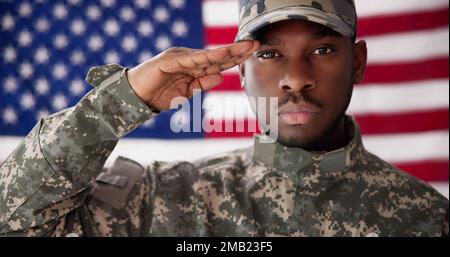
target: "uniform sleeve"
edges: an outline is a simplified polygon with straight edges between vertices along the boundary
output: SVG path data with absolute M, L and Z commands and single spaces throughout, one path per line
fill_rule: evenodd
M 140 100 L 131 88 L 125 76 L 126 69 L 118 65 L 106 65 L 91 69 L 86 80 L 95 87 L 76 105 L 39 121 L 23 141 L 0 167 L 0 233 L 23 231 L 59 218 L 81 206 L 89 194 L 88 190 L 89 186 L 101 172 L 107 158 L 113 150 L 119 139 L 150 118 L 157 113 Z M 57 208 L 58 212 L 51 212 L 52 208 Z
M 444 219 L 442 231 L 443 231 L 442 234 L 443 237 L 449 237 L 449 210 L 447 205 L 447 209 Z

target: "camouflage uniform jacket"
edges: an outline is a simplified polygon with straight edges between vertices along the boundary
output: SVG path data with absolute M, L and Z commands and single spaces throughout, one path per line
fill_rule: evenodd
M 354 137 L 346 147 L 322 154 L 307 152 L 298 148 L 286 148 L 278 144 L 261 144 L 256 136 L 254 147 L 207 158 L 193 162 L 155 162 L 147 168 L 125 158 L 118 158 L 109 170 L 103 169 L 104 163 L 120 138 L 156 114 L 135 95 L 124 75 L 124 69 L 116 64 L 91 69 L 87 79 L 95 88 L 75 106 L 41 120 L 18 147 L 0 167 L 0 235 L 63 236 L 73 233 L 84 236 L 322 236 L 363 236 L 377 234 L 381 236 L 435 236 L 448 235 L 448 201 L 428 185 L 397 169 L 364 149 L 356 122 L 353 119 Z

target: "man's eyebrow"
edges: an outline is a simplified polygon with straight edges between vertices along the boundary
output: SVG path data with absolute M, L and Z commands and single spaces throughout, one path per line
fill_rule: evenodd
M 327 37 L 334 37 L 339 38 L 343 36 L 339 33 L 329 28 L 324 28 L 308 36 L 308 39 L 313 40 L 318 40 Z M 281 45 L 284 43 L 278 38 L 267 38 L 263 36 L 258 37 L 257 35 L 257 40 L 263 45 L 276 46 Z
M 261 44 L 262 45 L 267 45 L 272 46 L 281 45 L 282 43 L 283 42 L 279 39 L 275 38 L 258 38 L 258 40 Z
M 337 37 L 339 38 L 343 36 L 339 33 L 333 30 L 328 28 L 324 28 L 317 32 L 316 32 L 309 36 L 309 39 L 312 40 L 318 40 L 327 37 Z

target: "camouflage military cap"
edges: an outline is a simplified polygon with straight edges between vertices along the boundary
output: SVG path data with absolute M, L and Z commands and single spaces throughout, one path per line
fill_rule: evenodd
M 253 33 L 262 28 L 268 25 L 279 21 L 293 19 L 301 19 L 310 21 L 324 25 L 334 30 L 347 37 L 352 37 L 356 35 L 356 28 L 357 18 L 354 0 L 263 0 L 239 0 L 239 30 L 235 42 L 248 39 L 253 39 Z

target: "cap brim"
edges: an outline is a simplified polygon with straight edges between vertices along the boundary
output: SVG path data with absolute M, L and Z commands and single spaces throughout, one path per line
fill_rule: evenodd
M 352 37 L 354 34 L 354 29 L 337 15 L 333 13 L 322 11 L 312 7 L 302 6 L 293 6 L 274 10 L 254 18 L 245 24 L 240 28 L 235 40 L 235 42 L 245 40 L 254 39 L 254 33 L 260 29 L 270 24 L 285 20 L 293 20 L 297 19 L 302 20 L 306 20 L 320 24 L 328 27 L 347 37 Z

